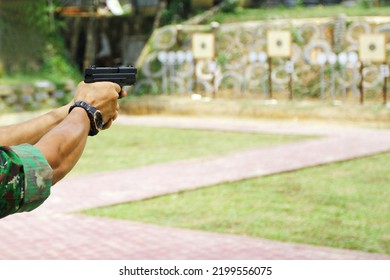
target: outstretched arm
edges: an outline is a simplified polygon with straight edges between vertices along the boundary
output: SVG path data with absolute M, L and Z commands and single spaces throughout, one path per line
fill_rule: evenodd
M 84 109 L 75 107 L 63 121 L 44 135 L 34 146 L 39 149 L 46 159 L 54 172 L 52 182 L 53 185 L 63 178 L 76 164 L 82 153 L 86 144 L 88 135 L 90 128 L 90 121 L 87 113 Z M 84 101 L 100 110 L 107 129 L 111 124 L 114 119 L 115 120 L 118 114 L 119 107 L 117 101 L 120 88 L 117 84 L 106 82 L 91 84 L 80 84 L 74 101 Z
M 50 187 L 63 178 L 75 165 L 83 152 L 91 126 L 91 122 L 87 112 L 84 108 L 76 107 L 68 114 L 69 106 L 64 106 L 32 121 L 22 124 L 0 129 L 0 145 L 12 145 L 12 147 L 0 147 L 1 158 L 0 163 L 6 163 L 1 166 L 2 175 L 0 182 L 0 218 L 19 212 L 31 211 L 40 206 L 50 194 Z M 117 117 L 119 108 L 117 100 L 120 87 L 114 83 L 104 82 L 99 82 L 91 84 L 80 83 L 74 101 L 83 101 L 99 110 L 103 118 L 104 128 L 108 128 Z M 19 145 L 21 143 L 29 143 L 34 145 Z
M 73 167 L 76 164 L 82 153 L 86 144 L 90 126 L 90 122 L 87 114 L 85 110 L 81 108 L 75 108 L 60 124 L 51 130 L 38 141 L 34 146 L 39 149 L 46 159 L 53 171 L 52 185 L 53 185 L 63 178 Z
M 77 92 L 76 97 L 69 104 L 53 110 L 43 115 L 22 123 L 18 124 L 0 127 L 0 146 L 13 146 L 26 143 L 34 145 L 46 134 L 53 128 L 62 122 L 67 117 L 70 106 L 76 101 L 81 100 L 91 104 L 101 110 L 104 105 L 105 100 L 100 100 L 101 96 L 105 94 L 105 92 L 109 90 L 106 86 L 112 86 L 111 90 L 117 91 L 121 89 L 115 84 L 107 83 L 103 84 L 103 89 L 101 83 L 90 84 L 80 83 Z M 112 123 L 113 119 L 106 120 L 104 128 L 105 129 L 109 128 Z M 127 96 L 126 92 L 122 91 L 122 97 Z
M 51 111 L 43 115 L 28 121 L 18 124 L 0 127 L 0 146 L 13 146 L 26 143 L 33 145 L 37 143 L 40 138 L 44 135 L 51 129 L 60 123 L 67 116 L 70 104 L 64 106 Z

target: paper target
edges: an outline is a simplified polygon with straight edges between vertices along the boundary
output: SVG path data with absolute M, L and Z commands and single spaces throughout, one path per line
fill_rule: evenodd
M 292 49 L 292 40 L 291 33 L 288 31 L 276 31 L 272 30 L 274 31 L 268 31 L 267 34 L 267 52 L 269 57 L 281 57 L 279 58 L 287 57 L 291 57 Z
M 192 47 L 193 57 L 196 59 L 213 59 L 215 55 L 215 38 L 214 34 L 210 33 L 194 33 L 192 37 Z
M 378 62 L 382 63 L 386 61 L 386 43 L 384 34 L 365 34 L 360 36 L 359 41 L 359 57 L 362 62 Z

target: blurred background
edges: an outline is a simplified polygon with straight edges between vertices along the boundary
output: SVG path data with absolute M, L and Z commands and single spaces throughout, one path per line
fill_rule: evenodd
M 70 175 L 53 189 L 52 197 L 36 211 L 12 216 L 0 224 L 3 235 L 0 243 L 1 258 L 64 259 L 250 258 L 388 258 L 390 250 L 389 171 L 389 148 L 390 108 L 388 100 L 390 51 L 390 0 L 183 0 L 109 0 L 105 1 L 81 0 L 0 0 L 0 117 L 3 124 L 19 121 L 67 103 L 72 97 L 85 68 L 91 65 L 102 66 L 135 65 L 138 69 L 137 84 L 126 89 L 129 95 L 121 101 L 121 117 L 110 130 L 90 139 L 82 157 Z M 310 249 L 284 243 L 272 244 L 268 253 L 264 251 L 265 239 L 357 250 L 367 253 Z M 25 227 L 30 229 L 29 234 L 14 234 Z M 220 232 L 226 235 L 208 235 L 206 231 Z M 114 219 L 91 218 L 91 216 L 109 217 Z M 185 232 L 177 228 L 197 229 Z
M 366 102 L 373 104 L 386 104 L 390 42 L 390 2 L 385 0 L 321 0 L 278 0 L 172 1 L 129 1 L 125 0 L 97 1 L 89 0 L 69 1 L 49 0 L 28 1 L 22 0 L 12 1 L 2 0 L 0 12 L 0 94 L 2 111 L 36 110 L 65 103 L 75 86 L 83 77 L 83 69 L 91 65 L 103 66 L 134 65 L 139 68 L 138 83 L 128 91 L 134 96 L 143 97 L 123 108 L 134 114 L 169 110 L 170 101 L 160 99 L 165 97 L 184 98 L 184 107 L 187 100 L 209 101 L 218 98 L 227 102 L 234 100 L 232 107 L 246 99 L 257 105 L 274 105 L 288 100 L 319 101 L 327 105 L 356 104 Z M 384 43 L 374 37 L 375 46 L 384 56 L 383 61 L 362 61 L 359 41 L 362 35 L 384 35 Z M 288 33 L 285 43 L 290 51 L 282 55 L 269 54 L 270 42 L 267 34 L 278 29 Z M 210 45 L 205 44 L 206 56 L 201 57 L 193 51 L 197 43 L 193 36 L 200 33 L 213 35 Z

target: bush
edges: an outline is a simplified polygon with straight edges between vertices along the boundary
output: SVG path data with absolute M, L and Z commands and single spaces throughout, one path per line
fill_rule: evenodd
M 23 75 L 34 76 L 41 76 L 44 78 L 53 80 L 59 77 L 63 79 L 76 77 L 78 71 L 71 64 L 67 58 L 63 40 L 57 32 L 56 22 L 50 19 L 49 12 L 49 8 L 46 0 L 34 0 L 36 1 L 22 0 L 15 1 L 7 0 L 0 1 L 0 32 L 1 36 L 0 53 L 0 61 L 3 66 L 4 75 L 13 76 Z
M 240 1 L 238 0 L 224 0 L 222 3 L 221 10 L 226 13 L 230 13 L 234 12 L 239 5 Z

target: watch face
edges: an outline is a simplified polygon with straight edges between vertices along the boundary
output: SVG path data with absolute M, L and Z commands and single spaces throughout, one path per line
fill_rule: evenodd
M 102 130 L 103 128 L 103 118 L 101 112 L 97 110 L 94 115 L 95 122 L 96 126 L 97 129 Z

